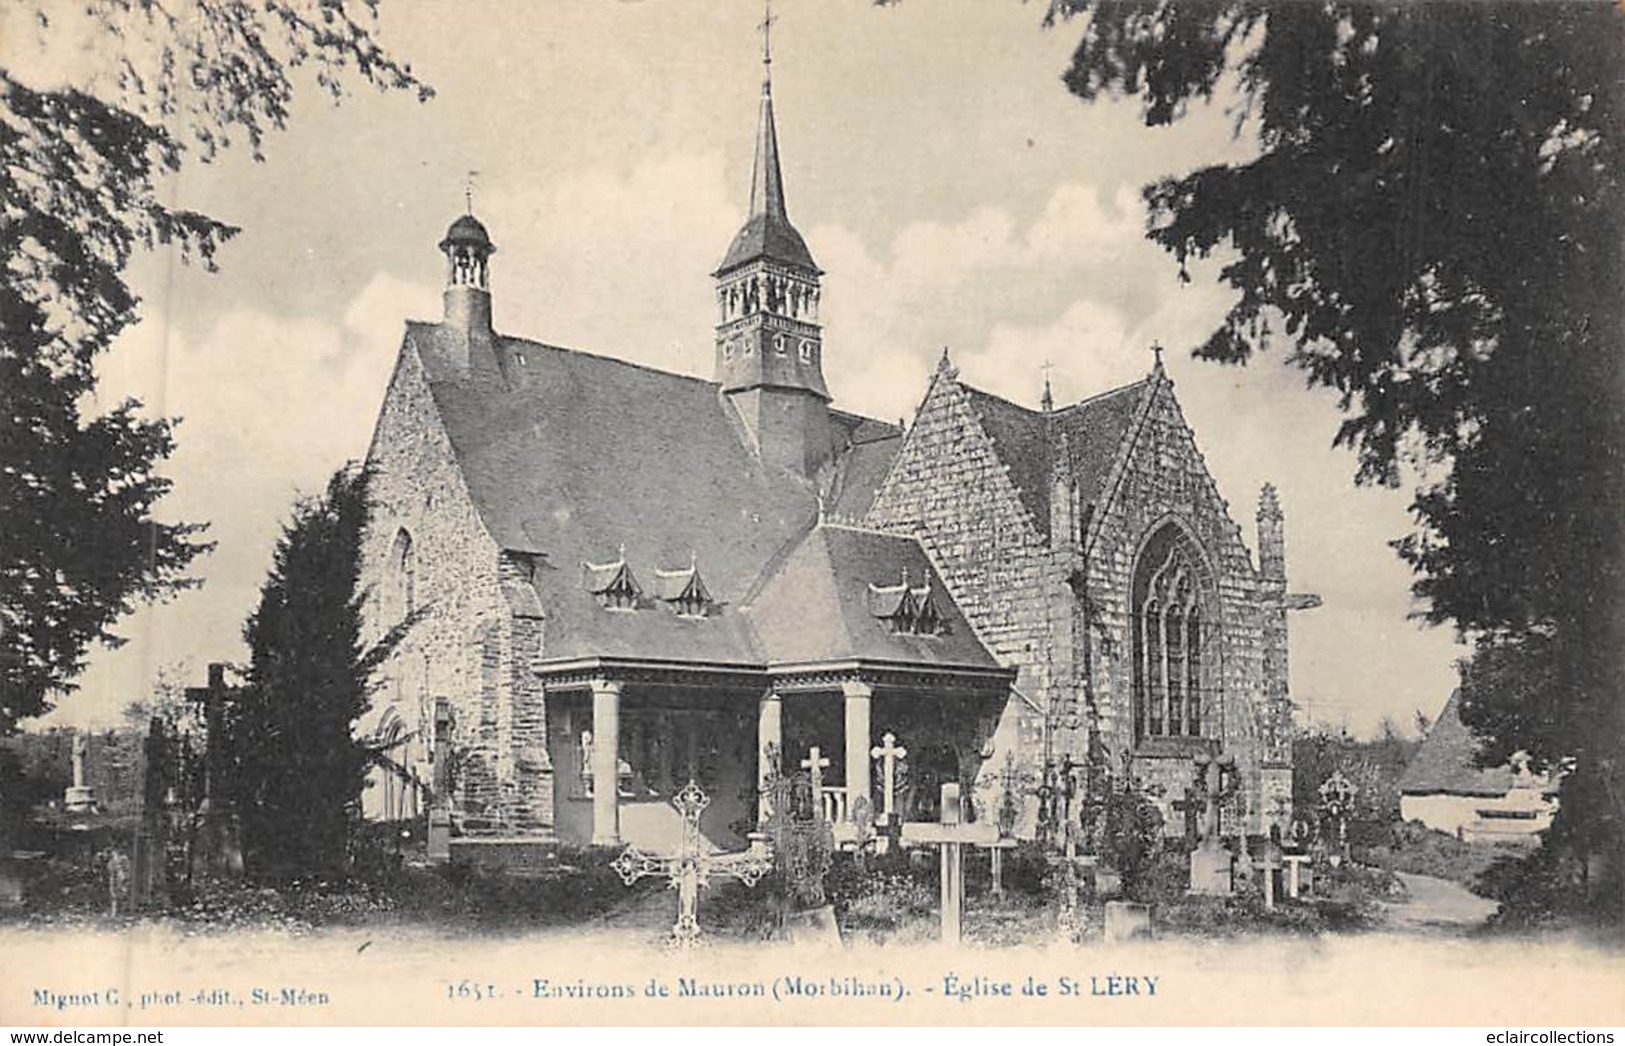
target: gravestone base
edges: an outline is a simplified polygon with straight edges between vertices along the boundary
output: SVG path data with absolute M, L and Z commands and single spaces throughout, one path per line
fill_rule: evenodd
M 1152 937 L 1151 913 L 1148 905 L 1123 901 L 1107 901 L 1104 906 L 1104 937 L 1107 943 Z
M 95 811 L 96 805 L 95 793 L 93 788 L 88 786 L 75 786 L 67 788 L 64 798 L 64 807 L 67 812 L 74 813 L 90 813 Z
M 1190 880 L 1189 893 L 1212 896 L 1231 896 L 1234 892 L 1233 857 L 1226 848 L 1200 846 L 1190 853 Z
M 826 905 L 819 908 L 789 912 L 785 919 L 785 931 L 790 943 L 797 947 L 841 948 L 841 939 L 833 907 Z
M 23 906 L 27 884 L 32 866 L 42 864 L 43 852 L 0 852 L 0 909 L 15 909 Z
M 442 864 L 449 862 L 451 857 L 451 823 L 449 811 L 443 807 L 435 807 L 429 812 L 427 828 L 426 849 L 427 858 L 431 863 Z

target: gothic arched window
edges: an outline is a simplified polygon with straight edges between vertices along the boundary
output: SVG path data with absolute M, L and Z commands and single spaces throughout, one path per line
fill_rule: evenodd
M 384 615 L 387 625 L 392 626 L 412 613 L 415 607 L 415 561 L 412 538 L 403 527 L 398 531 L 391 548 L 387 566 L 384 605 Z
M 1213 628 L 1213 615 L 1207 593 L 1206 576 L 1195 547 L 1183 531 L 1170 523 L 1157 532 L 1142 551 L 1134 572 L 1132 623 L 1135 733 L 1137 737 L 1203 737 L 1209 695 L 1203 670 L 1204 648 Z

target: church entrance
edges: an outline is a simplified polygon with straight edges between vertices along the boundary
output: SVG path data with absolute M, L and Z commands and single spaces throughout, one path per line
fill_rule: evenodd
M 670 800 L 691 779 L 711 798 L 701 820 L 701 832 L 719 848 L 737 848 L 754 822 L 753 752 L 754 714 L 724 696 L 686 689 L 680 691 L 628 687 L 621 695 L 618 720 L 616 798 L 619 814 L 619 840 L 653 852 L 669 852 L 681 844 L 682 823 Z M 555 830 L 561 841 L 580 844 L 593 842 L 593 804 L 604 784 L 596 779 L 594 719 L 591 692 L 571 690 L 548 695 L 548 743 L 554 769 Z

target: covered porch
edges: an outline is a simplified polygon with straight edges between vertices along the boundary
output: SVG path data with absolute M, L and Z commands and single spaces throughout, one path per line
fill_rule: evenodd
M 1011 686 L 1010 671 L 994 667 L 933 671 L 857 662 L 758 669 L 610 663 L 598 659 L 569 673 L 556 672 L 546 682 L 547 738 L 554 778 L 554 830 L 560 842 L 612 846 L 629 843 L 654 853 L 671 850 L 681 841 L 682 825 L 670 798 L 692 779 L 712 798 L 700 821 L 702 835 L 720 850 L 741 848 L 771 814 L 768 785 L 775 776 L 803 775 L 810 785 L 821 816 L 837 828 L 837 838 L 851 835 L 857 822 L 934 820 L 941 783 L 957 780 L 970 792 Z

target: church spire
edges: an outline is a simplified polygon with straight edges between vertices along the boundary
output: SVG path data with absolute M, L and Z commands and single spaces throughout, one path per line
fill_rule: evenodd
M 769 6 L 761 23 L 763 76 L 748 215 L 715 273 L 718 319 L 716 330 L 716 375 L 723 392 L 729 396 L 762 459 L 808 476 L 830 453 L 826 404 L 830 397 L 822 374 L 822 344 L 819 314 L 821 273 L 801 236 L 788 218 L 776 130 L 771 77 L 771 32 L 775 19 Z
M 763 36 L 763 78 L 750 203 L 750 217 L 764 216 L 788 224 L 773 108 L 771 76 L 771 27 L 775 21 L 769 1 L 763 22 L 759 26 Z

